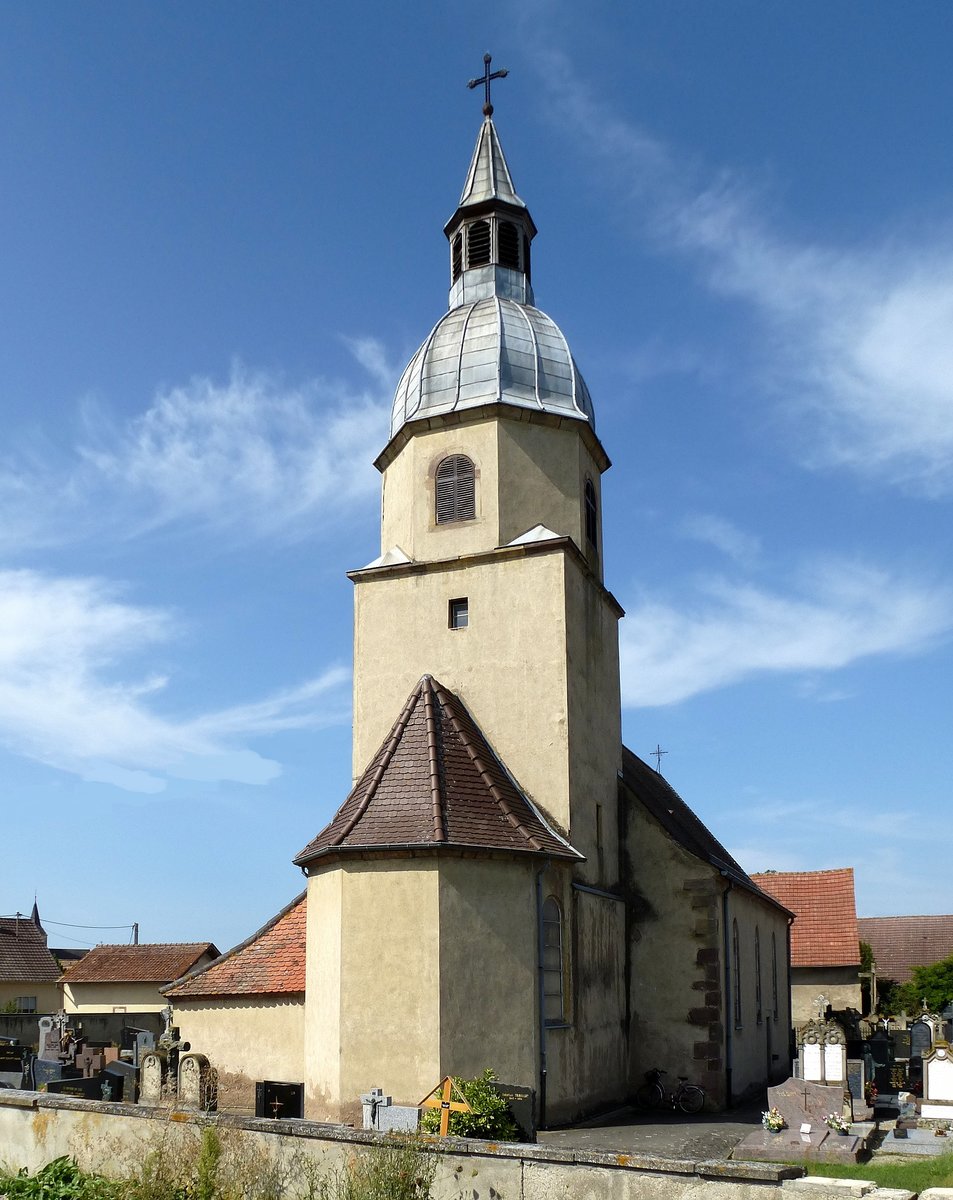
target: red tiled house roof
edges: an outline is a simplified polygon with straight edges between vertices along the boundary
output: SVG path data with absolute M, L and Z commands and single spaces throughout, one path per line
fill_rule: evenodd
M 307 907 L 306 893 L 302 893 L 253 935 L 214 961 L 160 990 L 171 999 L 209 998 L 239 995 L 303 994 L 305 990 L 306 919 Z
M 860 963 L 858 924 L 855 905 L 853 868 L 841 868 L 826 871 L 804 872 L 769 872 L 750 876 L 755 884 L 778 900 L 796 915 L 791 930 L 791 967 L 853 966 Z
M 929 965 L 953 955 L 953 915 L 922 915 L 918 916 L 872 917 L 858 919 L 860 938 L 871 945 L 878 977 L 904 983 L 912 979 L 912 967 Z
M 60 975 L 60 970 L 47 945 L 47 934 L 39 923 L 38 917 L 20 917 L 0 918 L 0 983 L 56 983 Z
M 219 952 L 213 943 L 195 943 L 120 945 L 99 944 L 63 974 L 62 982 L 69 985 L 76 983 L 131 983 L 135 982 L 168 983 L 187 973 L 205 954 L 218 958 Z
M 584 857 L 555 832 L 517 786 L 458 697 L 429 676 L 424 676 L 411 694 L 391 732 L 330 823 L 293 860 L 299 866 L 348 853 L 408 848 L 437 850 L 461 848 L 534 854 L 579 861 Z

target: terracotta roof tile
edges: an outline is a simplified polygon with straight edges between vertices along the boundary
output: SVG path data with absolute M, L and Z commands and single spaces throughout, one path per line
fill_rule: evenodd
M 0 982 L 55 983 L 60 975 L 60 970 L 47 946 L 47 935 L 41 926 L 31 918 L 25 917 L 15 918 L 0 918 Z
M 860 939 L 871 944 L 878 977 L 904 983 L 910 981 L 913 967 L 929 965 L 953 955 L 953 915 L 923 915 L 919 916 L 873 917 L 858 919 Z
M 774 896 L 795 915 L 791 933 L 792 967 L 839 966 L 859 964 L 859 937 L 855 903 L 853 868 L 841 868 L 832 870 L 809 872 L 770 872 L 752 875 L 753 881 L 763 890 Z
M 302 866 L 321 856 L 379 848 L 452 846 L 542 854 L 577 861 L 583 857 L 552 829 L 516 785 L 458 697 L 425 675 L 411 694 L 391 732 L 331 822 L 293 861 Z
M 215 961 L 162 989 L 163 993 L 173 999 L 243 995 L 261 995 L 305 993 L 306 918 L 307 908 L 306 893 L 302 893 L 258 931 Z
M 104 982 L 139 982 L 168 983 L 189 971 L 204 954 L 217 957 L 219 953 L 213 943 L 195 943 L 119 945 L 99 944 L 63 974 L 62 981 L 66 984 Z

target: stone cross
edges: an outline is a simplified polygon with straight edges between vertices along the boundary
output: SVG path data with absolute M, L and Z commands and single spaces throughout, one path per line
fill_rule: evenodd
M 491 55 L 487 52 L 484 56 L 484 72 L 483 76 L 468 81 L 467 88 L 474 89 L 482 83 L 484 87 L 485 95 L 483 110 L 484 115 L 491 116 L 494 110 L 490 98 L 490 84 L 492 80 L 507 77 L 508 69 L 500 69 L 495 72 L 490 72 Z

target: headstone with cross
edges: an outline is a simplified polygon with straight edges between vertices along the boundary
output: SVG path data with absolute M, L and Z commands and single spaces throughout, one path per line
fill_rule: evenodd
M 472 1112 L 472 1109 L 450 1075 L 443 1080 L 419 1103 L 418 1108 L 437 1108 L 441 1109 L 440 1130 L 440 1136 L 448 1136 L 450 1112 Z

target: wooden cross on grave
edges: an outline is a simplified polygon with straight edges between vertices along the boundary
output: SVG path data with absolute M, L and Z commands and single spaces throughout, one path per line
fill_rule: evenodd
M 448 1136 L 449 1120 L 451 1111 L 468 1112 L 473 1111 L 451 1077 L 447 1076 L 419 1103 L 418 1108 L 437 1108 L 441 1109 L 440 1136 L 444 1137 Z
M 484 56 L 484 72 L 483 76 L 468 81 L 467 87 L 472 90 L 482 84 L 484 85 L 485 95 L 483 110 L 484 115 L 491 116 L 494 110 L 490 98 L 490 84 L 492 80 L 507 77 L 508 69 L 500 69 L 492 73 L 490 71 L 491 55 L 487 52 Z

